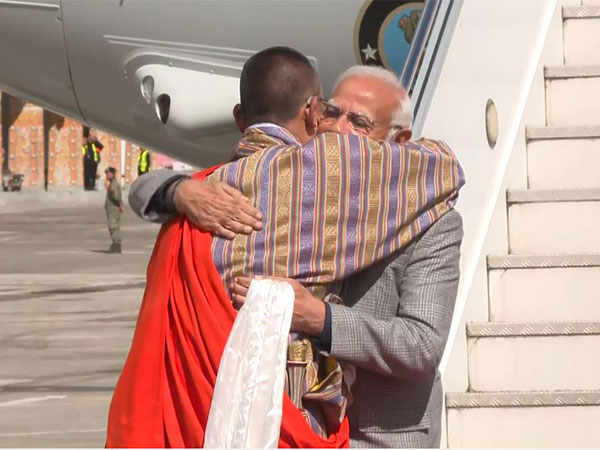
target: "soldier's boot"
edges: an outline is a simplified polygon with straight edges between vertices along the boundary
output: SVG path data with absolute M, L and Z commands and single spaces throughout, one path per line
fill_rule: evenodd
M 113 243 L 109 249 L 108 249 L 107 253 L 122 253 L 121 244 L 119 243 Z

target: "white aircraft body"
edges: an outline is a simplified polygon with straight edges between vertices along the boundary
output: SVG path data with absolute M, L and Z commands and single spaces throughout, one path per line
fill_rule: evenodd
M 360 0 L 322 1 L 138 0 L 0 0 L 0 89 L 60 114 L 71 117 L 200 166 L 227 159 L 228 151 L 239 135 L 232 122 L 232 108 L 239 100 L 239 77 L 243 63 L 250 55 L 269 46 L 284 45 L 298 49 L 312 59 L 320 71 L 326 93 L 342 70 L 367 58 L 367 64 L 380 61 L 376 42 L 357 49 L 357 28 L 365 8 L 371 3 Z M 395 8 L 423 8 L 423 2 L 385 2 Z

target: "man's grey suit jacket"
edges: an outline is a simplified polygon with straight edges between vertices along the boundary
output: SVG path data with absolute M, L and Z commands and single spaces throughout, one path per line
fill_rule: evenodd
M 356 379 L 352 388 L 353 402 L 349 408 L 352 447 L 402 448 L 439 447 L 441 434 L 442 390 L 440 376 L 437 368 L 445 346 L 453 313 L 459 278 L 460 246 L 463 234 L 461 216 L 454 209 L 443 216 L 417 240 L 391 257 L 351 277 L 346 283 L 342 295 L 344 306 L 331 304 L 332 322 L 331 354 L 340 360 L 356 365 Z M 130 191 L 129 202 L 135 213 L 147 220 L 158 222 L 164 222 L 169 216 L 157 214 L 148 209 L 151 198 L 161 185 L 183 175 L 169 170 L 159 170 L 147 174 L 136 180 Z
M 351 431 L 351 447 L 401 448 L 440 447 L 443 391 L 438 366 L 444 350 L 450 327 L 458 288 L 460 248 L 463 235 L 461 215 L 453 209 L 443 216 L 417 240 L 388 259 L 350 277 L 341 295 L 345 306 L 331 304 L 332 322 L 331 356 L 356 365 L 356 379 L 351 390 L 354 399 L 348 410 Z
M 151 202 L 152 198 L 165 183 L 171 183 L 180 178 L 189 178 L 190 173 L 186 172 L 180 172 L 169 169 L 158 169 L 149 172 L 137 178 L 130 188 L 128 199 L 132 211 L 140 217 L 150 222 L 161 223 L 167 222 L 172 216 L 171 215 L 157 212 L 151 209 Z

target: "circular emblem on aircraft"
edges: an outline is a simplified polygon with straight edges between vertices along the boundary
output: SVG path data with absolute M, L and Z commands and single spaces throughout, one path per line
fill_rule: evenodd
M 355 24 L 355 52 L 358 61 L 365 65 L 382 66 L 400 75 L 402 71 L 424 7 L 424 1 L 404 0 L 370 0 L 365 3 L 360 11 Z

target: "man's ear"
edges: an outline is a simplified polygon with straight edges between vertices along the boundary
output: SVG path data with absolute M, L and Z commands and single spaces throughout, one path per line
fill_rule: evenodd
M 404 144 L 405 142 L 410 140 L 412 136 L 412 131 L 409 129 L 404 129 L 400 130 L 395 134 L 393 138 L 393 142 L 400 144 Z
M 304 110 L 304 117 L 305 125 L 307 133 L 311 136 L 315 136 L 317 133 L 318 126 L 320 118 L 318 112 L 318 104 L 319 100 L 316 95 L 312 97 L 310 102 Z
M 233 110 L 233 114 L 235 121 L 236 125 L 240 131 L 240 132 L 244 133 L 246 128 L 247 128 L 246 122 L 244 118 L 243 110 L 241 104 L 240 105 L 239 103 L 234 106 Z

